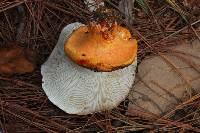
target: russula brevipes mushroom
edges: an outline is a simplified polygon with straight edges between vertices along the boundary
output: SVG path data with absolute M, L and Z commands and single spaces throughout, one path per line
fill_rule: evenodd
M 135 71 L 137 64 L 136 54 L 137 50 L 137 41 L 131 38 L 129 31 L 115 24 L 116 27 L 104 31 L 100 25 L 86 26 L 77 22 L 76 23 L 70 24 L 63 29 L 61 33 L 57 44 L 47 61 L 41 66 L 41 71 L 43 78 L 43 82 L 42 86 L 50 101 L 67 113 L 74 114 L 83 115 L 112 109 L 125 99 L 134 81 L 135 75 Z M 105 39 L 102 33 L 103 32 L 108 35 L 108 40 Z M 87 62 L 82 63 L 78 62 L 83 59 L 87 59 Z M 94 71 L 90 69 L 97 69 L 98 73 Z M 117 67 L 125 67 L 120 69 Z M 117 70 L 113 70 L 114 67 Z M 111 72 L 104 72 L 109 71 Z

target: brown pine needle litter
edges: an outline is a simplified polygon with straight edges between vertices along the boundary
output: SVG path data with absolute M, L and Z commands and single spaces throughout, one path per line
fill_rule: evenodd
M 110 111 L 83 116 L 71 115 L 64 112 L 52 104 L 48 99 L 42 89 L 41 84 L 42 84 L 40 71 L 40 67 L 51 53 L 57 41 L 62 28 L 68 24 L 78 21 L 87 24 L 94 14 L 88 10 L 83 0 L 32 0 L 28 1 L 22 0 L 0 0 L 0 48 L 4 47 L 10 42 L 17 42 L 23 47 L 32 48 L 37 55 L 37 68 L 34 72 L 26 74 L 17 74 L 10 76 L 0 75 L 0 132 L 7 133 L 29 132 L 32 133 L 46 132 L 53 133 L 58 133 L 93 132 L 130 132 L 134 131 L 153 132 L 200 132 L 200 93 L 192 94 L 189 100 L 180 103 L 171 111 L 161 116 L 149 113 L 142 110 L 137 110 L 133 108 L 127 112 L 127 107 L 128 99 L 121 103 L 117 108 Z M 200 39 L 200 2 L 196 0 L 135 0 L 132 10 L 132 15 L 124 13 L 120 8 L 128 8 L 119 6 L 120 0 L 105 0 L 105 8 L 111 8 L 117 12 L 115 20 L 122 25 L 127 27 L 132 33 L 139 43 L 138 59 L 140 63 L 143 58 L 151 54 L 155 54 L 164 56 L 165 52 L 173 53 L 181 57 L 181 53 L 173 50 L 168 50 L 169 46 L 175 45 L 175 42 L 185 39 L 189 40 Z M 199 68 L 186 59 L 188 58 L 181 58 L 187 62 L 199 73 Z M 127 14 L 131 22 L 127 23 Z M 173 65 L 173 69 L 178 72 L 177 68 Z M 167 62 L 171 64 L 169 59 Z M 187 79 L 185 76 L 181 78 Z M 179 112 L 179 116 L 175 115 Z M 128 0 L 123 1 L 128 2 Z

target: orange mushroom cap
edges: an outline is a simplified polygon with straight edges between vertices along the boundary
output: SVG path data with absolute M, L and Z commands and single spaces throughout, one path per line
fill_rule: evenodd
M 120 26 L 115 23 L 113 24 L 109 27 L 107 24 L 103 23 L 100 24 L 92 23 L 90 25 L 86 26 L 82 26 L 80 27 L 72 33 L 68 40 L 66 41 L 64 46 L 64 50 L 68 57 L 72 60 L 77 64 L 84 67 L 98 71 L 110 71 L 125 67 L 126 66 L 130 65 L 134 60 L 136 56 L 137 52 L 137 43 L 136 39 L 131 38 L 131 34 L 130 33 L 127 29 Z

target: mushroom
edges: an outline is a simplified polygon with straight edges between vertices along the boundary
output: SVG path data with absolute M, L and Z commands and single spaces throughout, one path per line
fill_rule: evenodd
M 47 61 L 41 66 L 41 71 L 43 78 L 42 88 L 43 88 L 50 101 L 64 111 L 70 114 L 84 115 L 96 112 L 112 109 L 119 105 L 119 103 L 125 99 L 134 81 L 137 62 L 136 54 L 137 50 L 137 44 L 136 40 L 131 38 L 130 32 L 126 29 L 114 23 L 111 27 L 106 27 L 101 24 L 93 24 L 86 26 L 77 22 L 68 25 L 62 30 L 57 44 Z

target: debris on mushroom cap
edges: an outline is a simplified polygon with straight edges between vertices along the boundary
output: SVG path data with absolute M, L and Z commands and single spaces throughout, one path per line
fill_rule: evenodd
M 47 61 L 43 64 L 41 68 L 41 72 L 43 77 L 42 81 L 43 81 L 42 87 L 44 90 L 50 101 L 64 111 L 68 113 L 73 114 L 84 115 L 96 112 L 104 111 L 105 110 L 109 110 L 116 107 L 119 103 L 125 99 L 134 81 L 135 74 L 135 70 L 137 65 L 137 59 L 130 65 L 128 67 L 110 72 L 95 72 L 89 69 L 80 66 L 75 63 L 65 55 L 64 50 L 64 44 L 67 39 L 73 31 L 83 25 L 79 23 L 74 23 L 65 27 L 62 31 L 59 38 L 58 42 L 50 56 Z
M 21 47 L 16 43 L 11 43 L 6 45 L 8 45 L 8 46 L 0 49 L 0 58 L 1 56 L 0 65 L 0 74 L 10 74 L 8 75 L 15 74 L 21 74 L 29 72 L 31 72 L 35 69 L 35 65 L 29 58 L 29 57 L 31 53 L 29 49 L 25 49 Z
M 130 33 L 127 29 L 120 26 L 115 23 L 110 26 L 105 22 L 99 23 L 101 24 L 91 23 L 90 25 L 86 26 L 82 26 L 73 32 L 67 41 L 66 41 L 64 49 L 65 49 L 65 52 L 69 58 L 79 65 L 83 66 L 87 68 L 93 69 L 97 71 L 110 71 L 130 65 L 134 60 L 137 52 L 137 44 L 136 40 L 131 38 L 131 34 Z

